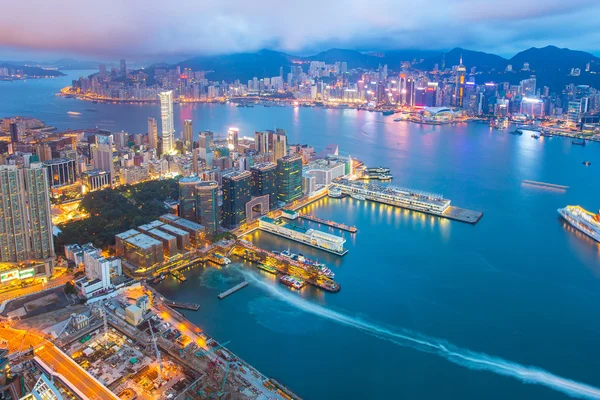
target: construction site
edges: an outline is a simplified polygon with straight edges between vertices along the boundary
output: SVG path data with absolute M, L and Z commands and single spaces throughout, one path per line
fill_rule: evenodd
M 168 301 L 148 287 L 136 286 L 116 296 L 84 305 L 75 305 L 29 318 L 25 314 L 23 320 L 13 320 L 4 328 L 0 328 L 0 339 L 12 355 L 17 371 L 31 371 L 29 381 L 34 383 L 41 375 L 49 378 L 66 398 L 95 399 L 244 399 L 298 399 L 287 388 L 265 377 L 226 348 L 227 343 L 220 344 L 167 305 Z

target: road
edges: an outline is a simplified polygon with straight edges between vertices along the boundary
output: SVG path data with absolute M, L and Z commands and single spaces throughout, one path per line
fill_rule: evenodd
M 46 290 L 60 286 L 65 284 L 69 281 L 73 279 L 73 275 L 68 273 L 50 280 L 46 283 L 41 283 L 26 287 L 22 288 L 15 289 L 0 293 L 0 303 L 9 300 L 24 296 L 38 292 L 44 290 Z
M 89 400 L 115 400 L 119 398 L 111 392 L 90 375 L 78 365 L 69 357 L 49 342 L 35 350 L 35 355 L 43 362 L 51 368 L 57 373 L 62 375 L 68 382 L 63 382 L 71 388 L 77 390 Z

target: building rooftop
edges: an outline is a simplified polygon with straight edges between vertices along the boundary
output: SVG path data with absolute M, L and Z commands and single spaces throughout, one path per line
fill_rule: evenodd
M 126 239 L 134 236 L 140 234 L 140 232 L 134 229 L 131 229 L 129 230 L 116 235 L 115 236 L 120 239 L 124 240 Z
M 204 226 L 195 222 L 182 218 L 180 218 L 173 222 L 185 228 L 196 231 L 199 230 L 204 230 Z
M 148 231 L 156 228 L 164 224 L 164 223 L 158 220 L 157 220 L 150 222 L 150 223 L 139 226 L 138 229 L 145 231 Z
M 276 164 L 271 162 L 264 162 L 253 165 L 250 170 L 254 169 L 262 171 L 266 171 L 268 170 L 275 169 L 276 168 Z
M 251 173 L 248 171 L 236 171 L 223 176 L 223 179 L 227 179 L 236 180 L 234 181 L 245 179 L 251 177 Z
M 161 216 L 160 219 L 167 221 L 175 221 L 181 218 L 173 214 L 165 214 Z
M 194 176 L 190 176 L 181 178 L 180 177 L 179 184 L 195 184 L 202 181 L 201 180 L 200 177 Z
M 146 232 L 149 234 L 151 234 L 164 240 L 176 240 L 176 237 L 170 234 L 158 229 L 153 229 Z
M 127 238 L 126 241 L 131 244 L 139 248 L 145 249 L 150 248 L 157 245 L 162 245 L 161 242 L 145 234 L 141 233 L 137 235 Z
M 168 231 L 166 232 L 171 233 L 177 235 L 182 235 L 180 236 L 186 235 L 189 233 L 188 232 L 168 224 L 164 224 L 157 228 L 163 231 Z

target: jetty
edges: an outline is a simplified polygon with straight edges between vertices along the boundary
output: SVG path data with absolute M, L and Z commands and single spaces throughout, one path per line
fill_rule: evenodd
M 310 221 L 329 226 L 335 228 L 353 233 L 357 233 L 357 227 L 351 226 L 341 223 L 339 223 L 321 218 L 313 215 L 307 214 L 300 214 L 300 218 Z
M 172 308 L 186 309 L 189 310 L 197 311 L 200 307 L 200 305 L 195 303 L 190 303 L 178 302 L 166 299 L 164 299 L 163 302 L 166 305 Z
M 230 295 L 240 290 L 248 285 L 248 283 L 249 282 L 245 281 L 219 294 L 218 297 L 221 300 Z

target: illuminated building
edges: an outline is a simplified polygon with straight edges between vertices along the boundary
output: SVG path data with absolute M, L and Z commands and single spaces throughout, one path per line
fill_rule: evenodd
M 132 229 L 115 236 L 117 255 L 127 260 L 127 262 L 138 268 L 150 268 L 164 261 L 163 243 L 151 237 L 136 230 Z
M 155 118 L 148 118 L 148 147 L 153 149 L 157 149 L 158 147 L 158 137 L 157 122 Z
M 210 131 L 205 131 L 200 133 L 198 140 L 199 148 L 198 146 L 199 158 L 205 162 L 207 166 L 212 166 L 213 156 L 211 149 L 213 145 L 214 137 L 214 133 Z
M 223 225 L 228 228 L 235 228 L 246 221 L 245 204 L 251 200 L 251 174 L 249 171 L 237 172 L 222 177 L 223 202 L 222 207 Z
M 196 195 L 196 221 L 204 226 L 207 234 L 215 235 L 217 232 L 219 219 L 218 196 L 218 182 L 213 181 L 198 182 L 195 187 Z
M 42 163 L 47 172 L 50 187 L 54 188 L 73 184 L 77 182 L 76 165 L 75 160 L 67 158 L 60 158 L 47 161 Z
M 46 169 L 42 167 L 42 163 L 31 163 L 29 168 L 21 168 L 5 165 L 0 166 L 0 261 L 14 263 L 35 260 L 43 261 L 45 265 L 45 271 L 38 270 L 36 274 L 43 272 L 47 275 L 51 275 L 55 255 L 52 234 L 48 178 Z M 0 281 L 7 281 L 2 276 Z
M 302 187 L 302 157 L 297 154 L 296 155 L 286 156 L 278 159 L 276 172 L 277 176 L 277 194 L 278 200 L 287 203 L 291 202 L 298 199 L 303 196 Z
M 121 59 L 120 62 L 120 73 L 123 77 L 124 76 L 127 74 L 126 61 L 125 59 Z
M 197 201 L 195 191 L 195 185 L 201 181 L 200 177 L 193 176 L 181 178 L 179 181 L 179 216 L 186 219 L 191 220 L 196 220 L 196 213 Z
M 582 102 L 580 101 L 569 101 L 568 106 L 567 115 L 567 119 L 568 123 L 572 126 L 575 126 L 580 123 L 581 119 L 582 107 Z
M 524 97 L 531 98 L 535 98 L 536 96 L 536 78 L 533 74 L 530 78 L 526 79 L 520 81 L 521 91 L 522 96 Z
M 287 135 L 285 130 L 281 129 L 276 129 L 275 131 L 269 130 L 255 132 L 255 149 L 260 154 L 267 154 L 271 155 L 271 161 L 275 162 L 280 158 L 288 155 L 287 144 Z
M 544 104 L 542 100 L 535 98 L 530 98 L 524 97 L 521 102 L 520 109 L 520 113 L 528 115 L 532 117 L 542 117 L 544 114 Z
M 198 247 L 204 245 L 205 231 L 204 226 L 195 222 L 176 216 L 172 214 L 165 214 L 158 218 L 162 222 L 169 225 L 173 226 L 186 232 L 189 234 L 190 242 L 193 247 Z
M 466 71 L 466 67 L 463 65 L 462 54 L 461 54 L 459 66 L 457 67 L 456 72 L 455 96 L 456 106 L 462 108 L 464 104 L 465 84 Z
M 238 128 L 229 128 L 228 130 L 228 134 L 227 139 L 229 148 L 232 150 L 236 150 L 238 146 L 239 138 L 239 132 Z
M 184 123 L 183 140 L 183 144 L 185 152 L 186 153 L 191 153 L 192 151 L 193 139 L 193 131 L 192 120 L 185 120 Z
M 272 144 L 274 160 L 272 161 L 276 161 L 283 157 L 287 156 L 287 138 L 286 131 L 282 129 L 277 129 L 272 135 L 272 140 L 273 144 Z
M 93 191 L 108 187 L 111 185 L 110 178 L 110 174 L 105 171 L 103 171 L 96 169 L 81 172 L 82 182 L 85 190 L 89 192 L 89 191 Z
M 108 173 L 111 184 L 115 178 L 115 172 L 113 156 L 113 135 L 97 135 L 95 138 L 96 144 L 93 150 L 93 166 L 94 168 Z
M 173 91 L 167 91 L 159 93 L 161 112 L 161 128 L 162 150 L 163 154 L 172 154 L 174 150 L 174 135 L 173 105 Z
M 257 164 L 251 167 L 250 170 L 252 177 L 252 183 L 251 194 L 254 196 L 262 196 L 269 195 L 269 203 L 271 210 L 277 204 L 277 196 L 276 173 L 277 165 L 270 162 L 265 162 L 263 163 Z

